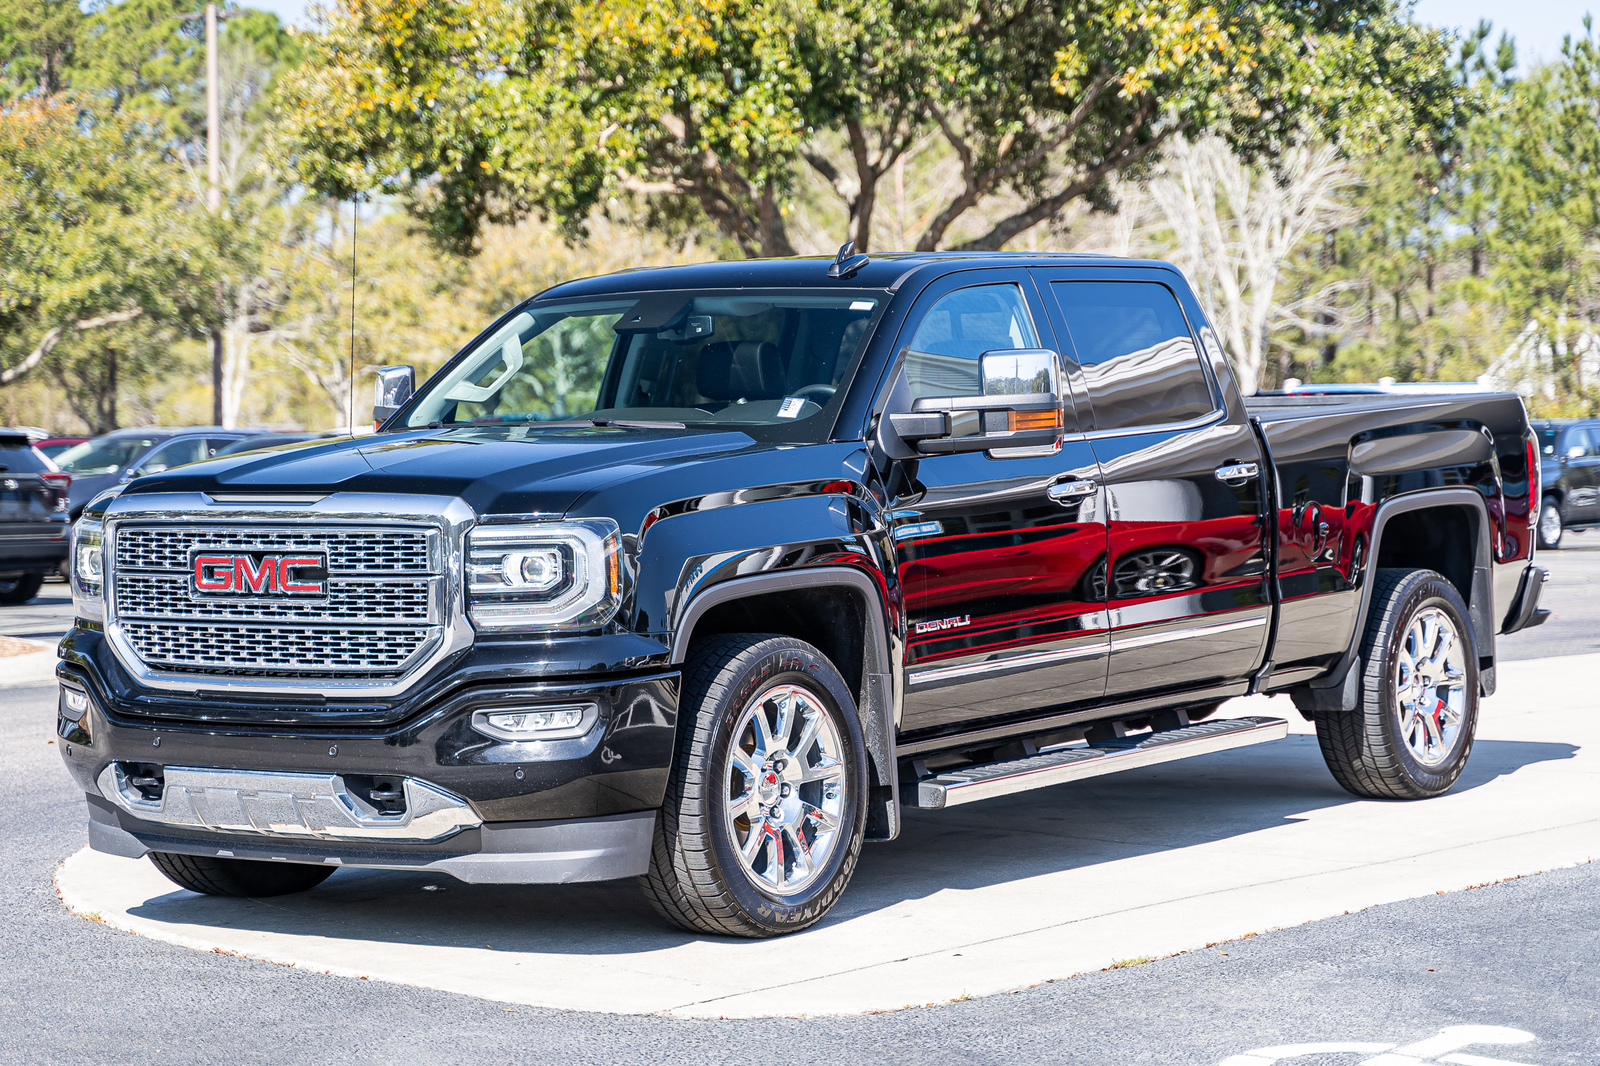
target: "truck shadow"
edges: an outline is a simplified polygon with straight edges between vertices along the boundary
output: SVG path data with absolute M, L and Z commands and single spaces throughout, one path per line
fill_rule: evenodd
M 1383 808 L 1410 806 L 1359 800 L 1340 790 L 1327 772 L 1313 736 L 1293 735 L 1283 741 L 1012 796 L 945 811 L 907 810 L 901 838 L 890 844 L 867 844 L 851 886 L 818 932 L 941 893 L 971 891 L 1249 835 L 1313 818 L 1343 828 L 1329 829 L 1347 846 L 1352 832 L 1350 820 L 1323 814 L 1356 804 L 1367 805 L 1357 835 L 1383 831 Z M 661 950 L 702 938 L 669 927 L 656 916 L 633 881 L 561 886 L 466 885 L 441 875 L 352 869 L 340 871 L 310 893 L 264 900 L 208 899 L 181 890 L 151 898 L 130 912 L 143 918 L 195 926 L 306 935 L 379 943 L 475 948 L 539 955 L 619 956 Z M 1533 764 L 1573 759 L 1575 744 L 1479 740 L 1467 770 L 1451 795 L 1465 794 Z M 1040 898 L 1028 905 L 1070 915 L 1071 900 Z M 1301 835 L 1292 850 L 1299 855 L 1317 851 L 1321 837 Z M 1236 863 L 1239 855 L 1211 855 L 1196 862 Z M 971 906 L 990 906 L 980 890 Z M 1263 882 L 1280 875 L 1264 868 Z M 730 948 L 755 943 L 729 940 Z

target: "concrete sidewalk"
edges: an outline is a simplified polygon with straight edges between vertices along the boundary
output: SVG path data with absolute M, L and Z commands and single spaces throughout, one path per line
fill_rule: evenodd
M 439 877 L 343 870 L 312 893 L 263 901 L 209 899 L 175 889 L 148 864 L 80 851 L 58 871 L 58 892 L 73 911 L 143 936 L 317 970 L 448 990 L 510 1003 L 590 1010 L 703 1017 L 858 1013 L 993 993 L 1364 908 L 1593 860 L 1600 855 L 1600 699 L 1592 683 L 1600 654 L 1502 664 L 1499 695 L 1486 702 L 1471 765 L 1454 793 L 1418 804 L 1356 801 L 1333 784 L 1307 727 L 1284 698 L 1239 701 L 1224 714 L 1273 714 L 1290 719 L 1294 734 L 1283 741 L 942 812 L 910 811 L 902 840 L 868 847 L 851 888 L 831 917 L 814 930 L 776 941 L 744 942 L 691 937 L 662 926 L 631 883 L 558 887 L 465 886 Z

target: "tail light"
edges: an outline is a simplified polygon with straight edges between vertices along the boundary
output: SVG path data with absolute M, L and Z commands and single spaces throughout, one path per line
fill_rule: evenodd
M 43 472 L 39 477 L 54 491 L 55 497 L 54 510 L 59 511 L 67 511 L 69 506 L 69 490 L 72 478 L 71 473 L 61 472 Z
M 1530 529 L 1537 525 L 1542 491 L 1542 471 L 1536 435 L 1530 434 L 1526 441 L 1527 457 L 1528 491 L 1527 511 Z

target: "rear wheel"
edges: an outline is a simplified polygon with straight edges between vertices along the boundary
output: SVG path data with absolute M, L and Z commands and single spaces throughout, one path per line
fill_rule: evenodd
M 1559 503 L 1552 497 L 1547 497 L 1542 501 L 1538 524 L 1538 544 L 1541 549 L 1555 550 L 1559 548 L 1564 532 L 1564 524 Z
M 650 868 L 640 883 L 656 910 L 673 923 L 695 932 L 762 938 L 804 929 L 819 920 L 840 897 L 854 871 L 864 835 L 867 768 L 864 741 L 851 692 L 830 662 L 814 647 L 793 637 L 740 634 L 715 638 L 697 650 L 688 667 L 679 722 L 679 748 L 656 831 Z
M 1365 666 L 1360 705 L 1355 711 L 1313 712 L 1319 743 L 1330 770 L 1346 790 L 1366 798 L 1413 799 L 1440 795 L 1453 785 L 1464 768 L 1473 744 L 1479 700 L 1478 664 L 1466 607 L 1452 583 L 1432 570 L 1383 569 L 1378 572 L 1362 653 Z
M 271 897 L 307 891 L 322 882 L 334 872 L 334 866 L 186 855 L 173 853 L 151 852 L 148 858 L 170 880 L 188 890 L 207 895 L 234 897 Z
M 0 579 L 0 604 L 14 605 L 27 603 L 36 597 L 43 583 L 43 574 L 19 574 Z

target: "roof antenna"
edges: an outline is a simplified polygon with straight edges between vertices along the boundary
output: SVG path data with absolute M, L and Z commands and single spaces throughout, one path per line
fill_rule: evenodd
M 853 240 L 848 240 L 840 248 L 827 273 L 829 277 L 844 280 L 852 277 L 871 261 L 867 254 L 854 254 L 855 245 Z
M 355 435 L 355 413 L 354 390 L 356 330 L 357 270 L 357 239 L 359 215 L 359 193 L 352 196 L 352 239 L 351 259 L 352 265 L 348 369 L 347 380 L 347 428 L 351 436 Z

